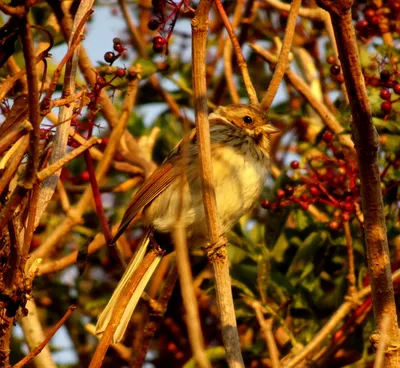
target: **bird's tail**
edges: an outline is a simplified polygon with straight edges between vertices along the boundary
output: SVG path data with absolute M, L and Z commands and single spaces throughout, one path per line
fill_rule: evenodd
M 133 279 L 133 276 L 138 267 L 142 263 L 148 248 L 150 240 L 150 231 L 148 231 L 141 241 L 141 243 L 136 253 L 130 262 L 107 305 L 99 317 L 96 327 L 96 334 L 101 336 L 104 332 L 116 308 L 119 304 L 120 296 L 128 282 Z M 143 275 L 138 282 L 137 286 L 124 312 L 120 322 L 115 331 L 113 338 L 113 344 L 114 344 L 122 340 L 127 327 L 132 315 L 147 284 L 162 258 L 161 254 L 158 254 L 146 267 L 148 268 L 143 272 L 139 272 Z

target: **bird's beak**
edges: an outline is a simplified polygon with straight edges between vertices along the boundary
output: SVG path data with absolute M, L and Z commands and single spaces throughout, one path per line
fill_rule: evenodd
M 262 128 L 265 133 L 270 135 L 271 134 L 275 134 L 280 132 L 280 130 L 274 126 L 270 124 L 265 124 L 267 125 L 263 125 Z

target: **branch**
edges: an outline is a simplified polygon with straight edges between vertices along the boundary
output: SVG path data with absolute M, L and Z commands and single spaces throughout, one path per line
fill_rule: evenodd
M 378 162 L 378 151 L 379 137 L 373 124 L 371 110 L 358 53 L 355 33 L 352 23 L 351 7 L 353 0 L 343 0 L 332 2 L 325 0 L 318 0 L 318 4 L 330 13 L 337 43 L 346 86 L 350 100 L 350 105 L 353 119 L 352 126 L 353 137 L 357 153 L 359 171 L 361 183 L 362 205 L 364 216 L 364 226 L 369 274 L 371 280 L 374 315 L 378 330 L 382 330 L 382 325 L 385 315 L 389 315 L 388 332 L 388 343 L 399 341 L 400 335 L 397 320 L 397 315 L 392 282 L 390 278 L 391 270 L 384 211 Z M 397 367 L 400 359 L 400 350 L 393 354 L 386 354 L 385 367 Z
M 292 44 L 296 23 L 297 18 L 301 4 L 301 0 L 293 0 L 291 5 L 284 37 L 278 61 L 275 67 L 274 73 L 266 94 L 262 100 L 261 105 L 263 109 L 268 110 L 271 105 L 281 83 L 283 77 L 286 71 L 289 64 L 289 55 Z
M 195 16 L 192 21 L 192 52 L 194 105 L 199 148 L 199 156 L 201 167 L 202 192 L 211 249 L 209 253 L 209 260 L 213 265 L 215 275 L 217 304 L 219 308 L 223 338 L 228 363 L 230 367 L 244 367 L 243 360 L 241 355 L 239 338 L 236 323 L 226 249 L 226 238 L 220 238 L 219 225 L 219 220 L 217 216 L 215 192 L 213 183 L 209 126 L 207 110 L 207 98 L 205 62 L 206 58 L 206 46 L 208 27 L 208 14 L 212 4 L 211 1 L 202 0 L 197 8 Z
M 241 51 L 240 45 L 238 41 L 230 23 L 227 15 L 220 0 L 215 0 L 215 4 L 226 29 L 231 40 L 235 53 L 238 62 L 238 66 L 241 72 L 243 79 L 251 104 L 256 105 L 258 104 L 258 100 L 256 92 L 250 78 L 246 62 Z
M 19 362 L 12 367 L 14 368 L 21 368 L 27 364 L 41 352 L 55 334 L 61 327 L 69 317 L 76 308 L 77 307 L 73 305 L 69 307 L 67 311 L 64 315 L 51 330 L 43 341 L 25 357 Z
M 68 41 L 69 50 L 55 72 L 52 79 L 51 87 L 43 100 L 44 105 L 51 96 L 51 91 L 54 87 L 61 69 L 61 65 L 67 62 L 64 78 L 63 91 L 62 96 L 67 97 L 75 92 L 75 82 L 81 38 L 85 22 L 91 13 L 91 8 L 93 4 L 93 0 L 85 0 L 81 1 L 74 20 L 73 31 Z M 70 123 L 70 119 L 73 113 L 74 105 L 72 104 L 69 106 L 62 106 L 59 111 L 58 122 L 65 122 L 57 126 L 53 144 L 53 148 L 50 160 L 50 164 L 57 162 L 65 156 L 68 139 L 68 135 Z M 57 171 L 43 183 L 40 192 L 38 202 L 38 209 L 35 220 L 35 224 L 38 224 L 40 219 L 53 195 L 58 182 L 61 170 Z
M 70 161 L 78 156 L 94 145 L 101 143 L 101 139 L 96 137 L 92 137 L 80 146 L 56 162 L 50 165 L 44 169 L 40 171 L 37 175 L 38 181 L 43 181 L 53 175 Z
M 339 142 L 343 145 L 349 148 L 351 153 L 355 153 L 354 143 L 348 135 L 343 134 L 344 130 L 340 123 L 323 103 L 315 98 L 311 89 L 297 73 L 289 69 L 286 69 L 285 73 L 288 80 L 294 87 L 310 104 L 319 115 L 327 127 L 337 134 Z M 270 63 L 275 64 L 277 61 L 276 57 L 256 44 L 250 44 L 250 47 L 254 50 L 267 61 Z

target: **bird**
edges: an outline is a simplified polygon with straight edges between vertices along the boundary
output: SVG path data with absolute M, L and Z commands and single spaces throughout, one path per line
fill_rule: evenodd
M 169 234 L 174 230 L 179 212 L 191 247 L 206 246 L 209 242 L 201 185 L 201 172 L 197 139 L 197 130 L 193 129 L 186 140 L 182 139 L 173 149 L 163 162 L 149 177 L 138 190 L 132 199 L 111 242 L 113 245 L 124 232 L 134 217 L 142 211 L 143 224 L 147 229 L 134 256 L 125 271 L 110 300 L 98 319 L 96 327 L 96 334 L 101 335 L 105 330 L 116 307 L 122 291 L 127 283 L 138 269 L 146 254 L 154 251 L 154 256 L 145 271 L 141 271 L 136 288 L 113 335 L 112 344 L 121 341 L 139 299 L 162 257 L 169 249 Z M 265 183 L 269 167 L 271 143 L 270 135 L 280 131 L 270 123 L 266 113 L 258 105 L 232 104 L 225 106 L 220 106 L 208 116 L 210 131 L 211 157 L 218 218 L 220 223 L 219 230 L 221 236 L 227 233 L 239 219 L 253 208 L 260 196 Z

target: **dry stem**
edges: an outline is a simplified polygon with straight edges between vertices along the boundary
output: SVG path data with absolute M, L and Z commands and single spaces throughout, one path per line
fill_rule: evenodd
M 295 30 L 296 22 L 300 7 L 301 3 L 301 0 L 293 0 L 291 4 L 290 10 L 286 27 L 285 34 L 278 61 L 275 67 L 274 73 L 266 94 L 261 102 L 261 106 L 267 111 L 271 105 L 280 85 L 280 84 L 289 64 L 289 55 L 292 43 Z
M 258 104 L 258 100 L 256 92 L 250 78 L 246 62 L 241 51 L 240 45 L 238 41 L 230 23 L 227 15 L 220 0 L 215 0 L 215 4 L 226 29 L 231 40 L 235 53 L 238 62 L 238 66 L 241 72 L 243 79 L 244 84 L 246 88 L 251 104 L 256 105 Z
M 202 191 L 210 243 L 215 247 L 218 243 L 222 243 L 217 253 L 209 257 L 210 261 L 213 265 L 216 281 L 216 297 L 219 308 L 222 327 L 222 331 L 227 360 L 230 367 L 244 367 L 243 360 L 241 355 L 239 338 L 236 324 L 227 256 L 225 247 L 226 239 L 220 239 L 219 226 L 219 220 L 217 216 L 215 192 L 213 184 L 209 126 L 207 115 L 207 96 L 205 63 L 206 57 L 206 46 L 208 26 L 208 14 L 211 7 L 211 0 L 202 0 L 197 8 L 195 16 L 192 21 L 192 44 L 193 84 L 195 114 L 200 154 L 200 160 L 202 176 Z
M 19 362 L 12 367 L 14 368 L 21 368 L 27 364 L 38 355 L 49 342 L 51 339 L 55 334 L 61 327 L 69 317 L 71 314 L 76 308 L 76 306 L 72 305 L 74 306 L 70 306 L 65 314 L 57 323 L 51 330 L 43 341 L 34 349 L 26 356 Z

